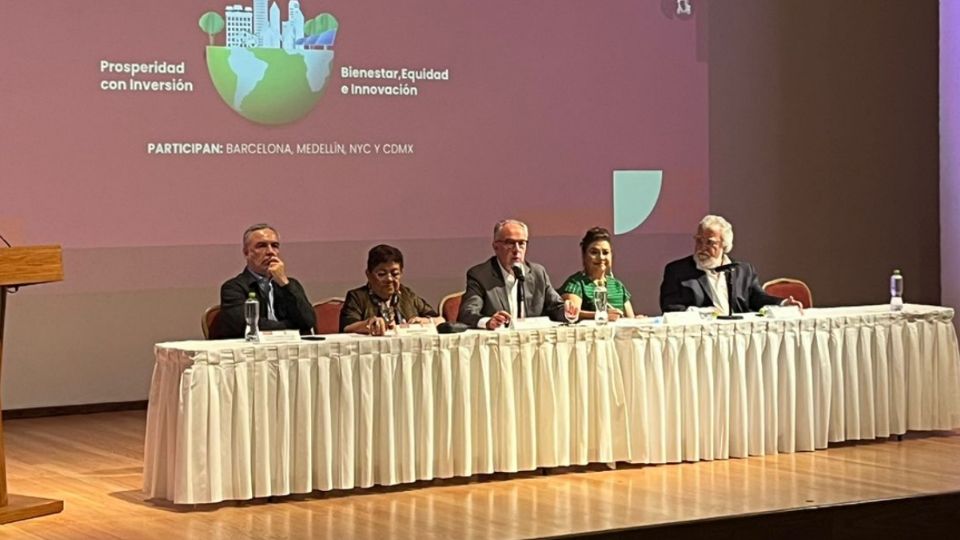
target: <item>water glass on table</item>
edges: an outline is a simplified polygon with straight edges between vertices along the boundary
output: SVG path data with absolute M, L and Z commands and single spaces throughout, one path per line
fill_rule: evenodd
M 565 300 L 564 307 L 564 317 L 568 325 L 574 325 L 577 321 L 579 317 L 580 313 L 580 308 L 573 300 Z

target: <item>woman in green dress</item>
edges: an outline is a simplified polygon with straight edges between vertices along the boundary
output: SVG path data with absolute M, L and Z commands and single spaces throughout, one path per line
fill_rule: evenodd
M 613 257 L 610 232 L 603 227 L 595 227 L 588 230 L 580 243 L 582 257 L 583 269 L 568 278 L 559 291 L 564 299 L 573 301 L 580 309 L 580 319 L 593 319 L 595 315 L 594 293 L 598 285 L 603 284 L 607 290 L 609 319 L 614 320 L 620 316 L 635 317 L 630 300 L 630 295 L 623 283 L 614 277 L 612 273 Z

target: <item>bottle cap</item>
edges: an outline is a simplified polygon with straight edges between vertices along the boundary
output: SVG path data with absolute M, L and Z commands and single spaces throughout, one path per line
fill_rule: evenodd
M 252 291 L 248 293 L 248 299 L 256 299 L 256 293 Z
M 894 269 L 893 272 L 893 274 L 898 275 L 902 272 L 898 269 Z

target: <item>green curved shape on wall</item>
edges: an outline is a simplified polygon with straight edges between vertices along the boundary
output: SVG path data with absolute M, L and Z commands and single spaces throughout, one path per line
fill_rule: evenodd
M 663 170 L 614 170 L 613 175 L 613 192 L 614 234 L 623 234 L 637 228 L 647 220 L 655 207 L 661 193 Z

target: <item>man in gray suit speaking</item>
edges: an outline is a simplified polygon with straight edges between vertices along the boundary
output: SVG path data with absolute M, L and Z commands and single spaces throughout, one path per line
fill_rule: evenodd
M 528 227 L 520 221 L 509 219 L 498 222 L 494 228 L 493 248 L 496 256 L 468 270 L 466 278 L 466 290 L 462 299 L 457 320 L 471 327 L 493 329 L 509 324 L 515 318 L 547 316 L 556 321 L 563 321 L 564 301 L 552 286 L 545 270 L 540 264 L 526 262 L 525 257 L 528 244 Z

